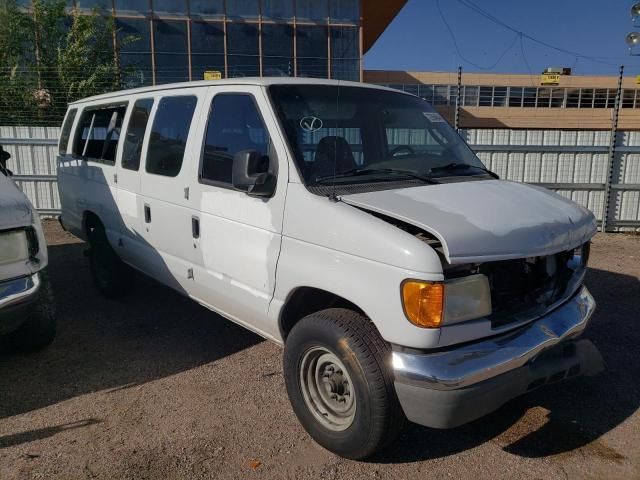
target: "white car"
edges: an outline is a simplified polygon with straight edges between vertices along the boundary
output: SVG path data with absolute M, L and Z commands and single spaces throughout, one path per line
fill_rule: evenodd
M 284 375 L 291 404 L 302 425 L 320 445 L 347 458 L 365 458 L 393 440 L 406 420 L 437 428 L 454 427 L 485 415 L 516 396 L 553 381 L 599 372 L 603 361 L 591 342 L 574 340 L 586 327 L 596 303 L 582 284 L 596 222 L 591 212 L 546 189 L 497 179 L 430 105 L 418 97 L 381 87 L 327 80 L 248 78 L 142 88 L 93 97 L 70 104 L 61 132 L 58 176 L 64 227 L 90 243 L 89 262 L 98 288 L 110 298 L 129 292 L 132 268 L 154 278 L 212 310 L 284 347 Z
M 56 320 L 53 299 L 46 271 L 48 262 L 47 247 L 38 215 L 27 198 L 10 178 L 9 171 L 0 164 L 0 344 L 3 349 L 29 351 L 45 347 L 54 339 L 56 330 Z

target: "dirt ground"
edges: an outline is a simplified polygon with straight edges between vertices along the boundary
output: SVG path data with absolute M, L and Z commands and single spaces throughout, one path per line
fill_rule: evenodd
M 56 297 L 59 326 L 57 340 L 45 351 L 30 355 L 0 354 L 0 479 L 28 478 L 175 479 L 225 478 L 441 478 L 640 478 L 640 236 L 599 235 L 595 238 L 587 283 L 599 305 L 586 336 L 600 348 L 607 365 L 606 374 L 551 386 L 514 401 L 484 419 L 453 430 L 439 431 L 411 425 L 392 448 L 368 462 L 347 461 L 328 453 L 312 441 L 297 422 L 288 402 L 282 376 L 280 348 L 229 322 L 151 280 L 139 277 L 131 295 L 122 301 L 109 301 L 99 296 L 91 282 L 83 244 L 61 230 L 54 221 L 46 224 L 50 256 L 50 273 Z

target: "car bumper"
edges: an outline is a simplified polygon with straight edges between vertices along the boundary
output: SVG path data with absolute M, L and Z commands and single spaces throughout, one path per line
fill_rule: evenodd
M 27 320 L 29 312 L 35 302 L 39 298 L 42 287 L 42 276 L 37 272 L 36 274 L 22 277 L 6 281 L 0 282 L 0 335 L 6 334 L 15 330 L 21 326 L 23 322 Z
M 587 340 L 574 340 L 584 331 L 595 308 L 595 301 L 585 286 L 566 303 L 533 323 L 512 332 L 445 351 L 430 353 L 414 353 L 393 351 L 393 364 L 396 392 L 407 418 L 415 423 L 436 428 L 452 428 L 479 418 L 495 410 L 511 399 L 546 384 L 581 375 L 595 375 L 603 369 L 603 361 L 595 346 Z

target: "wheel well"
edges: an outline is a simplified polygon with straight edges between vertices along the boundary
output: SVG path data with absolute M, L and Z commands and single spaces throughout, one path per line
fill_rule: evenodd
M 90 211 L 85 211 L 83 217 L 83 230 L 88 240 L 91 229 L 103 226 L 103 225 L 99 217 L 94 213 Z
M 306 316 L 312 313 L 329 308 L 347 308 L 363 314 L 365 313 L 358 306 L 346 299 L 330 292 L 324 290 L 311 287 L 298 287 L 290 296 L 286 303 L 280 316 L 280 328 L 283 340 L 285 339 L 297 322 Z

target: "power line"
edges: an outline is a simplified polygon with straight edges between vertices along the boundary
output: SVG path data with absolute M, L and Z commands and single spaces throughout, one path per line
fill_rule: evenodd
M 499 19 L 477 5 L 471 0 L 456 0 L 462 5 L 472 10 L 492 22 L 521 36 L 521 38 L 525 38 L 540 45 L 574 57 L 590 60 L 594 62 L 612 66 L 619 66 L 601 59 L 609 57 L 598 57 L 586 55 L 581 53 L 556 46 L 532 36 L 515 28 L 503 21 Z
M 459 46 L 455 35 L 441 8 L 440 0 L 436 0 L 436 4 L 440 17 L 448 31 L 450 35 L 456 51 L 460 58 L 467 63 L 481 70 L 490 70 L 497 66 L 507 53 L 513 48 L 519 37 L 519 35 L 515 35 L 511 44 L 503 51 L 492 65 L 488 66 L 484 66 L 474 63 L 463 55 Z

